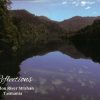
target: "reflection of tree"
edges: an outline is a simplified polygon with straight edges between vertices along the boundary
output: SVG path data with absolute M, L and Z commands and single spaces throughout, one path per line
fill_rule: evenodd
M 13 58 L 12 56 L 5 54 L 1 54 L 0 57 L 0 75 L 3 75 L 4 77 L 8 76 L 12 77 L 16 77 L 20 75 L 17 73 L 21 70 L 20 69 L 18 66 L 19 62 L 18 64 L 17 58 Z M 2 96 L 4 91 L 2 90 L 0 90 L 0 100 L 4 99 L 3 98 L 3 96 Z M 6 84 L 8 83 L 3 83 L 5 84 L 0 84 L 0 87 L 6 87 Z
M 1 53 L 0 56 L 0 75 L 4 75 L 4 77 L 8 75 L 8 76 L 12 77 L 16 77 L 20 75 L 18 73 L 20 70 L 19 65 L 21 61 L 31 56 L 42 55 L 43 55 L 49 52 L 54 51 L 60 51 L 65 54 L 68 55 L 69 55 L 74 58 L 76 58 L 85 57 L 82 55 L 88 56 L 86 57 L 90 57 L 96 61 L 100 61 L 100 56 L 99 58 L 100 52 L 99 53 L 100 49 L 96 49 L 98 48 L 98 45 L 94 44 L 96 43 L 92 44 L 94 43 L 90 44 L 88 43 L 83 45 L 83 44 L 80 45 L 76 43 L 74 44 L 75 46 L 73 46 L 73 44 L 70 45 L 69 43 L 68 45 L 66 41 L 63 41 L 62 43 L 58 41 L 56 42 L 58 43 L 47 43 L 42 45 L 40 44 L 35 45 L 33 48 L 25 48 L 27 49 L 23 48 L 18 53 L 18 55 L 13 57 L 10 53 Z M 2 96 L 2 95 L 4 91 L 0 91 L 0 100 L 1 100 Z M 7 83 L 3 84 L 0 84 L 1 87 L 6 87 L 6 85 Z M 74 47 L 76 46 L 76 48 Z M 81 52 L 83 53 L 80 53 Z
M 74 36 L 71 38 L 76 47 L 83 53 L 86 55 L 84 56 L 90 57 L 95 61 L 100 62 L 100 45 L 99 47 L 100 43 L 100 20 L 95 20 L 93 24 L 83 29 L 78 32 L 78 35 Z
M 4 90 L 0 90 L 0 100 L 3 100 L 3 94 Z M 1 88 L 6 87 L 6 83 L 2 84 L 0 82 L 0 86 Z
M 95 42 L 94 44 L 91 40 L 91 43 L 84 43 L 78 44 L 80 43 L 75 43 L 76 48 L 86 56 L 86 57 L 90 57 L 93 61 L 100 62 L 100 49 L 99 44 L 100 46 L 99 42 L 100 44 L 100 40 L 95 40 Z

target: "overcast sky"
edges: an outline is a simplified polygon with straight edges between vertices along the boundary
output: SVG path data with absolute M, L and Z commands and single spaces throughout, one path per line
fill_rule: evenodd
M 70 18 L 74 16 L 100 16 L 100 0 L 12 0 L 12 9 L 25 9 L 32 13 L 36 15 L 40 15 L 49 17 L 50 19 L 59 21 Z

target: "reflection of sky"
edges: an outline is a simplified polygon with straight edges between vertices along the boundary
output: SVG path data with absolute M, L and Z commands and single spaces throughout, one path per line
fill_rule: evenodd
M 21 77 L 30 77 L 30 75 L 33 79 L 34 80 L 30 83 L 23 82 L 21 83 L 15 84 L 17 83 L 9 83 L 8 86 L 17 87 L 25 86 L 25 87 L 29 86 L 30 87 L 34 87 L 34 91 L 26 91 L 22 90 L 23 94 L 22 96 L 5 96 L 5 100 L 22 100 L 23 97 L 23 100 L 33 100 L 34 97 L 35 99 L 36 100 L 40 100 L 45 98 L 45 100 L 53 100 L 69 100 L 70 97 L 70 100 L 100 100 L 100 64 L 98 63 L 94 63 L 92 60 L 88 59 L 75 59 L 62 53 L 58 51 L 54 51 L 56 52 L 51 52 L 47 54 L 40 56 L 34 56 L 23 61 L 20 66 L 21 68 L 21 69 L 20 73 Z M 62 98 L 63 95 L 63 99 Z M 66 99 L 67 98 L 69 99 Z
M 100 14 L 100 0 L 12 0 L 13 4 L 12 5 L 12 9 L 26 9 L 32 13 L 36 14 L 37 15 L 43 15 L 55 20 L 63 20 L 69 18 L 73 16 L 99 16 Z
M 62 70 L 63 70 L 65 74 L 65 72 L 70 72 L 72 71 L 74 73 L 79 73 L 81 71 L 83 73 L 92 73 L 90 74 L 95 75 L 96 73 L 97 77 L 99 75 L 100 77 L 100 65 L 99 63 L 95 63 L 91 60 L 87 59 L 76 59 L 72 58 L 69 56 L 62 54 L 61 52 L 55 51 L 56 52 L 52 52 L 42 56 L 36 56 L 28 59 L 22 62 L 20 66 L 21 66 L 23 72 L 24 71 L 31 71 L 35 69 L 35 68 L 38 69 L 52 71 L 57 71 L 55 72 Z
M 57 96 L 57 100 L 61 100 L 62 94 L 64 98 L 62 99 L 65 100 L 69 97 L 69 93 L 71 95 L 70 100 L 99 100 L 94 98 L 100 98 L 100 94 L 99 96 L 100 90 L 100 64 L 98 63 L 94 63 L 92 60 L 88 59 L 75 59 L 58 51 L 54 51 L 56 52 L 51 52 L 41 56 L 34 56 L 23 61 L 20 65 L 21 70 L 20 73 L 21 77 L 30 77 L 30 75 L 33 79 L 32 83 L 26 83 L 18 84 L 19 86 L 23 85 L 25 86 L 29 85 L 30 86 L 34 86 L 35 90 L 34 94 L 33 96 L 33 91 L 30 91 L 26 94 L 28 95 L 23 94 L 24 99 L 27 96 L 28 99 L 29 97 L 33 99 L 35 95 L 36 99 L 39 97 L 41 98 L 37 100 L 41 100 L 42 97 L 43 99 L 43 95 L 48 98 L 49 96 L 50 100 L 56 100 L 52 98 L 55 96 Z M 37 95 L 38 92 L 41 95 Z M 19 100 L 22 100 L 22 98 L 19 98 Z M 77 98 L 77 95 L 79 99 L 75 99 Z M 52 97 L 52 92 L 53 94 L 53 96 Z M 14 83 L 13 85 L 15 85 Z M 32 94 L 30 93 L 32 92 Z

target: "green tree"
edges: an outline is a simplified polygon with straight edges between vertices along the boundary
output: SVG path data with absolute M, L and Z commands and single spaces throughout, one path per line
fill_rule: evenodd
M 17 39 L 16 41 L 17 37 L 16 39 L 17 31 L 16 27 L 13 25 L 12 19 L 11 21 L 11 17 L 8 10 L 9 6 L 11 2 L 8 0 L 0 0 L 0 46 L 1 44 L 0 49 L 6 50 L 7 51 L 9 49 L 15 50 L 16 52 L 17 46 L 15 49 L 15 47 L 17 44 Z

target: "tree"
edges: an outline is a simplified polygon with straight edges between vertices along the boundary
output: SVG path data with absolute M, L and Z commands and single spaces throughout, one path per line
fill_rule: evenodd
M 11 3 L 10 0 L 0 0 L 0 46 L 1 44 L 0 49 L 3 49 L 4 50 L 5 48 L 6 52 L 8 48 L 13 49 L 13 48 L 16 44 L 17 43 L 16 40 L 16 27 L 14 26 L 10 15 L 8 9 Z

